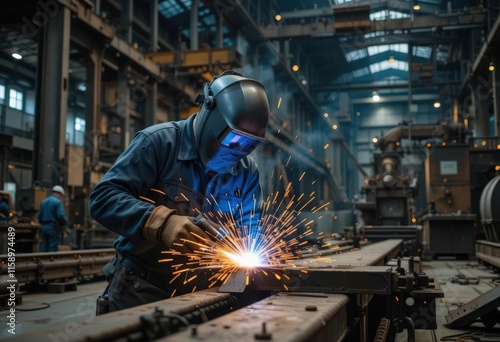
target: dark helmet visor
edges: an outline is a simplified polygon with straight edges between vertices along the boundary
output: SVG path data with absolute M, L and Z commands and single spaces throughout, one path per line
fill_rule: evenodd
M 247 154 L 251 152 L 266 139 L 244 133 L 233 129 L 229 129 L 224 132 L 219 138 L 219 142 L 222 146 L 238 151 L 243 152 Z

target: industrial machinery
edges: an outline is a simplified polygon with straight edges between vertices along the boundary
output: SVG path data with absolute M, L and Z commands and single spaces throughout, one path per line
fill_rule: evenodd
M 28 219 L 29 220 L 20 219 L 20 218 L 14 209 L 15 207 L 11 194 L 7 191 L 0 191 L 0 196 L 8 198 L 9 206 L 11 209 L 8 219 L 0 223 L 0 254 L 8 254 L 9 231 L 15 230 L 16 238 L 16 250 L 20 253 L 25 253 L 38 252 L 40 243 L 40 225 L 37 224 Z
M 434 257 L 441 255 L 454 255 L 467 258 L 475 254 L 475 224 L 477 217 L 471 210 L 469 159 L 469 146 L 465 144 L 444 142 L 438 146 L 431 146 L 426 149 L 426 157 L 425 166 L 428 213 L 422 217 L 424 228 L 424 240 L 426 244 L 426 251 L 429 256 Z
M 481 223 L 485 234 L 486 240 L 478 240 L 476 243 L 477 251 L 476 255 L 478 259 L 485 263 L 492 265 L 497 268 L 500 268 L 500 211 L 496 210 L 500 199 L 500 176 L 495 176 L 486 186 L 481 194 L 480 207 Z
M 80 322 L 71 322 L 75 328 L 69 335 L 64 325 L 51 327 L 31 333 L 18 335 L 8 340 L 13 341 L 39 340 L 44 337 L 69 341 L 216 341 L 231 340 L 320 341 L 379 341 L 392 340 L 397 333 L 406 329 L 410 339 L 415 337 L 415 329 L 436 329 L 436 298 L 443 297 L 443 293 L 428 275 L 423 272 L 418 258 L 400 258 L 402 239 L 374 243 L 342 253 L 332 248 L 328 256 L 324 250 L 321 255 L 312 255 L 281 265 L 271 265 L 237 269 L 222 285 L 137 307 L 103 315 Z M 190 270 L 188 276 L 214 274 L 222 270 L 217 267 L 204 266 Z
M 391 236 L 405 239 L 410 246 L 409 253 L 422 253 L 428 257 L 437 257 L 441 255 L 450 255 L 467 258 L 474 255 L 475 227 L 478 216 L 472 211 L 471 198 L 471 182 L 469 145 L 466 140 L 468 134 L 463 124 L 446 122 L 435 125 L 415 125 L 404 123 L 386 133 L 382 138 L 374 143 L 382 152 L 375 155 L 375 176 L 367 180 L 362 190 L 366 197 L 366 201 L 357 203 L 356 207 L 362 211 L 365 225 L 360 232 L 367 238 L 377 241 Z M 425 193 L 419 193 L 416 178 L 401 174 L 401 162 L 404 152 L 401 139 L 410 139 L 410 148 L 413 140 L 420 141 L 425 140 Z M 425 198 L 426 208 L 418 208 L 418 200 Z M 473 158 L 479 162 L 483 159 L 479 155 Z M 416 225 L 420 221 L 422 225 Z

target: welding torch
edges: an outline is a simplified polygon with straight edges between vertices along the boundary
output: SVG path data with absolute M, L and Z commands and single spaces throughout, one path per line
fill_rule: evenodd
M 222 226 L 204 217 L 204 216 L 200 214 L 196 216 L 193 222 L 195 224 L 200 228 L 204 230 L 208 235 L 217 240 L 223 239 L 227 234 Z M 209 247 L 209 251 L 213 253 L 215 245 L 212 241 L 207 241 L 207 246 Z

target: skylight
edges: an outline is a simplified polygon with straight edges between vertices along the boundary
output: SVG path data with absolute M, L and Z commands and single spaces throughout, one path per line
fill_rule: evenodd
M 352 73 L 354 77 L 359 77 L 364 76 L 370 74 L 370 69 L 367 67 L 365 67 L 360 69 L 354 70 L 353 69 Z
M 408 71 L 408 63 L 403 61 L 400 61 L 396 60 L 395 62 L 391 63 L 388 61 L 383 61 L 376 63 L 371 64 L 369 67 L 372 74 L 378 72 L 390 69 L 394 69 L 404 71 Z
M 371 32 L 364 35 L 364 38 L 368 39 L 369 38 L 380 36 L 382 36 L 388 34 L 384 31 L 374 31 L 376 32 Z
M 337 4 L 341 4 L 349 2 L 351 2 L 351 0 L 335 0 Z
M 371 56 L 388 51 L 399 52 L 404 53 L 408 53 L 408 44 L 389 44 L 391 45 L 386 45 L 370 46 L 367 48 L 368 52 L 368 55 Z
M 404 13 L 390 10 L 382 10 L 380 11 L 371 13 L 370 16 L 370 20 L 377 20 L 396 19 L 405 18 L 409 17 L 409 14 Z
M 191 0 L 178 0 L 180 1 L 172 0 L 167 0 L 160 3 L 159 2 L 158 8 L 161 14 L 168 19 L 169 19 L 180 14 L 184 12 L 186 8 L 190 8 L 191 6 Z M 179 2 L 183 4 L 185 6 L 180 6 Z
M 418 46 L 414 46 L 412 50 L 412 53 L 414 56 L 423 58 L 428 59 L 431 57 L 431 53 L 432 51 L 431 47 Z
M 357 49 L 359 50 L 354 50 L 346 53 L 345 56 L 347 61 L 349 62 L 361 59 L 367 57 L 367 50 L 365 49 Z

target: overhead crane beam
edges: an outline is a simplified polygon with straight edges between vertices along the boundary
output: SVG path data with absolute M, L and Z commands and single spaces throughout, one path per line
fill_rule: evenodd
M 147 58 L 153 62 L 165 67 L 175 69 L 181 69 L 176 73 L 181 75 L 184 73 L 194 74 L 199 73 L 205 81 L 209 82 L 217 75 L 221 73 L 226 69 L 237 67 L 241 67 L 241 55 L 233 48 L 218 48 L 214 49 L 203 49 L 168 52 L 159 52 L 147 54 Z
M 362 23 L 361 27 L 354 25 L 342 27 L 342 35 L 346 32 L 352 33 L 363 34 L 380 31 L 407 30 L 414 30 L 440 28 L 445 29 L 451 27 L 455 28 L 466 25 L 479 24 L 483 24 L 487 15 L 482 12 L 471 12 L 471 13 L 452 16 L 427 15 L 410 18 L 391 19 L 374 21 L 369 21 L 369 23 Z M 306 37 L 331 37 L 340 34 L 335 28 L 335 21 L 332 23 L 325 22 L 319 23 L 297 24 L 282 24 L 274 26 L 259 28 L 266 39 L 284 39 Z
M 340 8 L 338 9 L 353 7 L 353 3 L 345 3 L 343 4 L 335 5 L 328 7 L 317 8 L 311 9 L 297 10 L 279 13 L 284 20 L 289 19 L 301 19 L 313 17 L 325 17 L 332 16 L 333 9 Z M 360 1 L 355 3 L 355 6 L 364 6 L 369 5 L 372 11 L 387 10 L 391 10 L 402 11 L 410 9 L 410 5 L 407 1 L 393 0 L 369 0 L 365 1 Z M 433 4 L 428 4 L 420 3 L 421 8 L 419 12 L 423 13 L 426 12 L 434 13 L 440 10 L 439 5 Z

